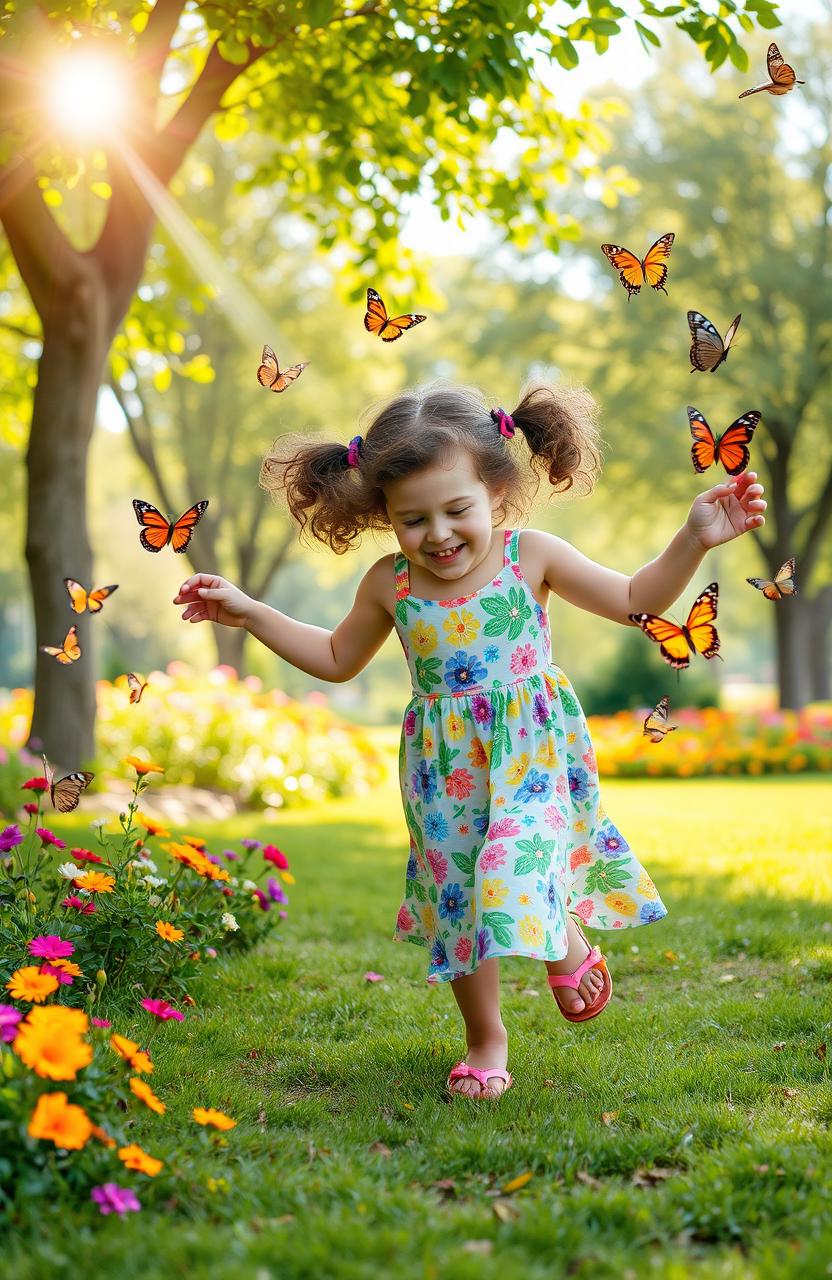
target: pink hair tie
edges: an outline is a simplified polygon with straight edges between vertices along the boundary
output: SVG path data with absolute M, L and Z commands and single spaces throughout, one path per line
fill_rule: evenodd
M 362 441 L 362 437 L 357 434 L 349 443 L 347 451 L 347 462 L 350 467 L 359 465 L 360 449 Z
M 515 434 L 515 424 L 512 416 L 508 414 L 501 408 L 491 409 L 490 415 L 493 421 L 499 425 L 500 433 L 506 438 L 512 438 Z

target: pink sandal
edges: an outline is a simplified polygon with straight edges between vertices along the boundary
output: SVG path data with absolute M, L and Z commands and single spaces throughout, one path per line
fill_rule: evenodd
M 578 1022 L 594 1018 L 605 1009 L 612 995 L 612 983 L 605 958 L 598 947 L 590 945 L 579 925 L 575 922 L 579 934 L 589 949 L 589 953 L 577 968 L 571 974 L 548 974 L 548 982 L 553 991 L 553 997 L 563 1017 L 570 1022 Z M 591 1004 L 585 1003 L 584 1009 L 577 1012 L 566 1011 L 554 994 L 554 988 L 567 987 L 577 990 L 581 980 L 590 968 L 598 969 L 602 977 L 604 985 Z
M 510 1088 L 513 1082 L 511 1074 L 501 1069 L 493 1069 L 483 1070 L 472 1068 L 462 1060 L 450 1072 L 445 1087 L 453 1094 L 461 1093 L 451 1087 L 454 1082 L 468 1077 L 475 1079 L 480 1085 L 481 1089 L 480 1097 L 486 1096 L 485 1089 L 488 1082 L 491 1078 L 501 1078 L 505 1084 L 504 1093 Z

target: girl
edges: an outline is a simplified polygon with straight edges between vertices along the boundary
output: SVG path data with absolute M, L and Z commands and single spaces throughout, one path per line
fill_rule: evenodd
M 603 954 L 587 942 L 579 921 L 604 930 L 652 923 L 667 914 L 653 883 L 599 803 L 596 762 L 583 714 L 569 680 L 551 660 L 548 593 L 627 626 L 631 612 L 663 613 L 685 589 L 707 550 L 764 524 L 762 488 L 751 471 L 696 496 L 685 523 L 659 557 L 629 577 L 590 561 L 562 539 L 542 531 L 504 527 L 508 511 L 525 518 L 542 472 L 557 492 L 579 482 L 590 489 L 600 466 L 594 404 L 587 393 L 540 387 L 528 391 L 512 414 L 488 409 L 477 392 L 431 387 L 396 396 L 348 446 L 283 436 L 264 460 L 260 484 L 274 495 L 281 489 L 297 524 L 341 555 L 368 529 L 393 530 L 400 552 L 379 558 L 360 582 L 352 610 L 333 632 L 299 622 L 249 597 L 221 577 L 200 572 L 184 582 L 173 603 L 185 605 L 183 619 L 243 627 L 285 660 L 318 678 L 342 683 L 362 671 L 395 625 L 412 675 L 413 695 L 404 715 L 398 768 L 411 849 L 395 936 L 429 948 L 428 983 L 449 981 L 466 1026 L 467 1056 L 449 1074 L 448 1089 L 472 1097 L 495 1097 L 509 1087 L 506 1032 L 500 1016 L 498 956 L 521 955 L 543 962 L 558 1010 L 571 1022 L 595 1018 L 607 1005 L 613 986 Z

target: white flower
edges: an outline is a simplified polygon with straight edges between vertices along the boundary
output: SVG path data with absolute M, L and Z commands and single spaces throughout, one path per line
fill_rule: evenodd
M 148 875 L 142 877 L 142 882 L 150 887 L 157 888 L 167 883 L 166 878 Z
M 155 894 L 151 894 L 148 898 L 148 904 L 154 907 L 158 906 L 162 899 L 159 895 Z
M 221 921 L 226 931 L 234 931 L 238 930 L 239 926 L 233 914 L 226 912 L 221 916 Z
M 140 868 L 149 873 L 156 873 L 158 869 L 154 861 L 148 857 L 142 856 L 141 860 L 139 864 Z
M 66 862 L 57 867 L 57 871 L 59 875 L 69 880 L 73 880 L 83 874 L 82 869 L 70 862 Z
M 101 829 L 106 825 L 107 819 L 98 819 L 92 821 L 90 825 L 92 829 Z
M 250 879 L 246 879 L 243 881 L 242 888 L 249 892 L 253 892 L 258 887 L 256 883 Z

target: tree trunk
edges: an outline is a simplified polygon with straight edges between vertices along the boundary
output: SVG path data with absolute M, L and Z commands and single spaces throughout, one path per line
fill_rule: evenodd
M 810 602 L 796 596 L 771 605 L 775 612 L 775 621 L 777 640 L 777 663 L 780 707 L 799 710 L 810 700 L 811 694 L 809 654 L 810 650 L 811 622 Z
M 61 646 L 71 624 L 76 624 L 82 657 L 68 666 L 37 650 L 34 713 L 27 746 L 34 751 L 44 750 L 52 762 L 64 768 L 78 769 L 94 755 L 95 675 L 89 652 L 90 616 L 73 614 L 62 578 L 71 576 L 90 588 L 92 564 L 86 517 L 86 473 L 88 448 L 94 424 L 96 402 L 106 357 L 113 336 L 106 288 L 93 261 L 81 257 L 74 262 L 69 286 L 57 284 L 50 312 L 43 316 L 44 337 L 27 454 L 28 486 L 28 519 L 25 552 L 29 570 L 37 635 L 51 645 Z
M 830 632 L 832 626 L 832 583 L 822 588 L 816 597 L 808 603 L 811 613 L 809 642 L 810 694 L 812 701 L 827 701 L 832 699 L 832 683 L 830 679 Z
M 236 627 L 214 626 L 214 637 L 217 651 L 218 663 L 232 667 L 237 673 L 238 677 L 242 679 L 246 673 L 244 653 L 245 643 L 249 632 L 243 627 Z

